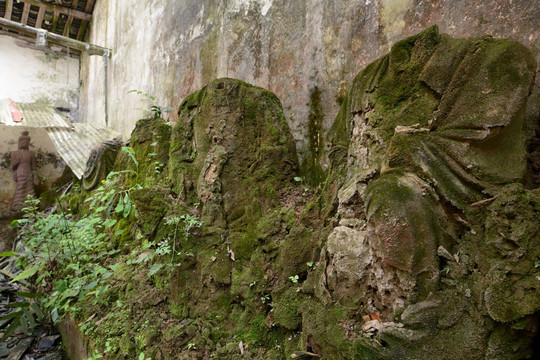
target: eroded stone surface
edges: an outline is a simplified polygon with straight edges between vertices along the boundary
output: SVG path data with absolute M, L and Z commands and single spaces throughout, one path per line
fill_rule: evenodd
M 109 358 L 133 358 L 143 349 L 150 358 L 208 358 L 239 359 L 243 350 L 245 358 L 281 359 L 302 351 L 334 359 L 463 359 L 518 359 L 532 357 L 532 341 L 537 332 L 539 304 L 536 264 L 539 255 L 538 193 L 513 182 L 524 176 L 524 111 L 532 77 L 527 49 L 511 41 L 484 38 L 453 40 L 432 28 L 398 43 L 389 54 L 366 68 L 353 84 L 332 130 L 328 157 L 333 166 L 327 181 L 318 188 L 310 187 L 299 174 L 293 140 L 276 97 L 267 91 L 233 79 L 219 79 L 187 97 L 179 109 L 179 122 L 172 128 L 162 119 L 140 120 L 131 140 L 143 189 L 131 191 L 139 214 L 116 224 L 129 235 L 113 235 L 113 241 L 126 250 L 123 259 L 141 256 L 139 243 L 158 243 L 177 234 L 167 220 L 187 214 L 203 221 L 203 225 L 178 239 L 178 262 L 170 272 L 147 277 L 145 264 L 134 273 L 124 260 L 112 277 L 111 297 L 128 310 L 115 312 L 116 319 L 107 318 L 109 308 L 85 298 L 81 320 L 99 324 L 91 336 L 97 346 L 114 343 Z M 122 154 L 114 166 L 135 169 L 130 158 Z M 163 163 L 162 171 L 155 172 L 156 159 Z M 499 149 L 512 148 L 498 160 Z M 135 175 L 122 180 L 132 187 Z M 500 75 L 489 83 L 491 70 Z M 474 96 L 464 96 L 462 89 L 469 89 Z M 449 75 L 439 77 L 438 66 Z M 507 107 L 498 103 L 508 96 Z M 509 62 L 500 61 L 507 54 Z
M 405 309 L 400 318 L 406 327 L 379 329 L 381 339 L 410 349 L 393 351 L 422 359 L 422 353 L 413 349 L 428 340 L 453 346 L 462 341 L 478 359 L 505 346 L 505 339 L 499 335 L 500 325 L 485 326 L 486 315 L 497 322 L 524 321 L 539 309 L 537 302 L 539 288 L 528 275 L 534 268 L 526 261 L 519 267 L 514 259 L 533 249 L 539 227 L 527 221 L 536 212 L 533 205 L 517 218 L 505 221 L 505 214 L 492 212 L 480 216 L 471 214 L 471 206 L 484 206 L 493 200 L 481 200 L 491 196 L 508 196 L 503 185 L 526 180 L 526 142 L 536 118 L 526 116 L 525 108 L 538 107 L 535 96 L 529 99 L 535 76 L 535 60 L 526 48 L 515 42 L 488 38 L 454 39 L 431 28 L 415 36 L 396 43 L 389 54 L 371 64 L 357 76 L 333 125 L 328 156 L 336 169 L 342 164 L 345 177 L 338 192 L 338 218 L 341 226 L 334 228 L 324 248 L 327 265 L 320 284 L 327 287 L 335 300 L 344 305 L 350 304 L 351 293 L 363 294 L 364 298 L 355 302 L 369 313 L 379 311 L 386 322 L 393 319 L 392 311 Z M 486 271 L 479 276 L 465 269 L 472 265 L 469 259 L 482 257 Z M 516 199 L 534 197 L 533 193 L 513 188 Z M 476 226 L 470 229 L 472 220 L 475 225 L 485 224 L 488 236 L 477 233 Z M 356 240 L 356 250 L 342 251 L 352 240 Z M 459 358 L 450 348 L 443 357 Z M 477 305 L 471 305 L 468 300 L 480 294 Z M 530 341 L 532 335 L 524 331 L 523 341 Z M 523 342 L 516 347 L 526 352 L 527 346 Z M 493 336 L 498 345 L 486 345 Z M 487 243 L 496 248 L 486 252 Z M 461 289 L 451 296 L 451 288 Z M 469 320 L 459 319 L 469 312 Z M 361 223 L 351 221 L 355 216 Z M 439 331 L 441 338 L 432 335 Z

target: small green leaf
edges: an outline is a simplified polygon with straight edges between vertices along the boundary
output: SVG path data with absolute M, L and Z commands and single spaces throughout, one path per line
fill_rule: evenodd
M 43 314 L 41 310 L 37 304 L 33 303 L 31 304 L 30 305 L 30 309 L 34 311 L 38 318 L 39 319 L 43 318 Z
M 13 320 L 5 331 L 3 336 L 0 340 L 3 341 L 9 337 L 18 327 L 19 326 L 22 313 L 20 312 L 16 313 L 20 316 L 15 317 L 14 320 Z
M 124 200 L 122 195 L 121 194 L 117 205 L 115 209 L 115 212 L 119 215 L 123 213 L 124 209 Z
M 27 302 L 13 302 L 15 303 L 11 303 L 5 306 L 9 307 L 7 308 L 25 308 L 29 307 L 30 304 Z
M 94 281 L 89 284 L 85 286 L 86 291 L 87 290 L 91 290 L 97 286 L 99 282 L 100 281 Z
M 58 308 L 54 308 L 51 313 L 51 318 L 54 324 L 55 323 L 59 320 Z
M 30 292 L 15 292 L 15 294 L 21 297 L 26 298 L 37 298 L 38 296 L 38 294 Z
M 124 208 L 123 215 L 126 219 L 128 217 L 131 212 L 132 207 L 132 203 L 130 197 L 126 194 L 125 198 L 124 199 Z
M 113 227 L 117 222 L 117 220 L 115 219 L 107 219 L 107 220 L 103 222 L 103 226 L 107 228 Z
M 163 266 L 164 265 L 160 263 L 156 263 L 151 266 L 148 272 L 148 276 L 150 277 L 156 274 Z
M 300 177 L 295 177 L 293 178 L 295 182 L 301 182 L 302 180 L 302 178 Z
M 13 256 L 17 256 L 20 255 L 15 252 L 11 251 L 6 251 L 8 252 L 4 252 L 0 254 L 0 257 L 8 257 Z
M 139 164 L 135 157 L 133 148 L 131 147 L 129 147 L 123 146 L 121 150 L 123 152 L 127 154 L 128 154 L 136 166 L 137 168 L 139 165 Z
M 28 278 L 29 278 L 36 274 L 39 268 L 37 267 L 39 266 L 35 266 L 25 270 L 18 275 L 12 280 L 9 282 L 11 283 Z
M 0 321 L 7 320 L 9 320 L 20 316 L 21 314 L 21 312 L 19 311 L 13 311 L 15 312 L 8 313 L 8 314 L 1 317 L 0 316 Z
M 35 320 L 33 315 L 30 311 L 26 310 L 24 311 L 24 315 L 28 320 L 28 321 L 30 329 L 33 329 L 35 326 L 36 325 Z
M 20 323 L 21 329 L 23 333 L 27 333 L 28 332 L 29 324 L 28 320 L 26 317 L 24 312 L 23 312 L 21 317 L 20 318 Z

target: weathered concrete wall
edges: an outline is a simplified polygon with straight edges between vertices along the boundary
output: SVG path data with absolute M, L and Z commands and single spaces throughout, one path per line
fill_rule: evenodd
M 540 59 L 540 40 L 538 26 L 540 19 L 540 0 L 500 0 L 486 1 L 464 0 L 297 0 L 291 1 L 255 0 L 212 0 L 156 1 L 97 0 L 89 42 L 114 49 L 110 63 L 109 110 L 109 123 L 127 138 L 141 114 L 139 109 L 145 105 L 140 96 L 128 94 L 128 90 L 137 89 L 155 96 L 157 105 L 177 107 L 186 95 L 217 77 L 234 77 L 266 88 L 276 93 L 283 103 L 288 120 L 301 152 L 306 150 L 306 126 L 310 112 L 310 94 L 316 86 L 321 90 L 321 101 L 324 117 L 322 122 L 325 129 L 333 120 L 339 107 L 338 100 L 357 73 L 366 65 L 387 52 L 396 41 L 433 24 L 438 24 L 441 32 L 461 37 L 491 34 L 496 37 L 513 38 L 532 48 L 536 56 Z M 101 58 L 83 58 L 83 101 L 87 110 L 85 116 L 87 121 L 104 122 L 104 64 Z
M 16 102 L 41 102 L 55 106 L 74 108 L 78 107 L 79 71 L 79 60 L 62 56 L 52 52 L 46 52 L 25 47 L 19 46 L 16 40 L 10 37 L 0 36 L 0 99 L 9 98 Z

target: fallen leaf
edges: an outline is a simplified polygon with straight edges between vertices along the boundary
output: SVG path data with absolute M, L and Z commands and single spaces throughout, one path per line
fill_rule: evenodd
M 95 312 L 94 314 L 89 317 L 84 323 L 86 323 L 90 321 L 95 318 L 96 314 Z

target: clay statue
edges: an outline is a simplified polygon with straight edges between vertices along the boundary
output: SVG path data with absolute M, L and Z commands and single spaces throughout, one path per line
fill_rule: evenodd
M 20 211 L 23 207 L 28 195 L 35 197 L 36 194 L 33 186 L 39 184 L 39 179 L 36 172 L 36 162 L 34 152 L 30 151 L 29 148 L 31 138 L 28 135 L 28 131 L 23 131 L 18 141 L 18 150 L 11 153 L 11 169 L 14 181 L 17 183 L 16 191 L 12 201 L 10 209 L 15 212 Z

